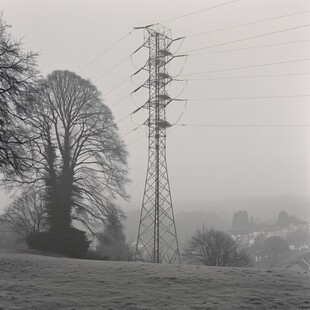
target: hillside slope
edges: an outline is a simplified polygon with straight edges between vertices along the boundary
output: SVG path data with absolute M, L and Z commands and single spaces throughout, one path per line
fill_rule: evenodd
M 160 265 L 140 263 L 93 261 L 35 255 L 31 254 L 2 251 L 0 255 L 0 309 L 133 309 L 304 309 L 310 309 L 310 288 L 309 273 L 299 273 L 278 269 L 232 268 L 224 268 L 182 265 Z

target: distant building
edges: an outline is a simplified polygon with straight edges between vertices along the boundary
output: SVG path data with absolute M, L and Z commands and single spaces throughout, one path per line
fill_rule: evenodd
M 243 248 L 245 248 L 254 245 L 255 238 L 261 237 L 262 239 L 266 239 L 270 237 L 275 236 L 280 237 L 286 240 L 294 233 L 299 232 L 309 236 L 310 228 L 310 223 L 305 222 L 301 222 L 297 224 L 290 224 L 286 227 L 276 226 L 278 225 L 272 226 L 262 226 L 258 229 L 250 230 L 229 230 L 228 232 L 235 241 Z

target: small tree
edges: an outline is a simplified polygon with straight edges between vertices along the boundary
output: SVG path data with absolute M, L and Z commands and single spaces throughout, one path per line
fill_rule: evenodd
M 236 266 L 238 267 L 250 264 L 250 259 L 247 253 L 243 250 L 238 250 L 236 242 L 227 234 L 221 231 L 217 231 L 213 229 L 205 230 L 203 226 L 202 230 L 197 230 L 196 232 L 189 242 L 185 251 L 184 255 L 189 259 L 191 263 L 196 263 L 205 265 L 210 266 Z
M 0 221 L 7 224 L 11 230 L 18 234 L 18 235 L 24 239 L 31 233 L 34 233 L 44 231 L 47 227 L 47 220 L 46 213 L 43 202 L 43 197 L 37 192 L 32 191 L 28 193 L 22 193 L 22 195 L 14 200 L 14 202 L 5 210 L 4 214 L 0 217 Z
M 280 237 L 274 236 L 268 238 L 264 241 L 263 248 L 266 255 L 267 253 L 268 259 L 269 257 L 270 265 L 272 266 L 276 265 L 276 264 L 281 256 L 289 251 L 289 245 L 287 241 Z
M 291 220 L 289 215 L 288 215 L 286 211 L 284 211 L 284 210 L 280 212 L 278 216 L 277 224 L 281 226 L 288 226 L 290 224 L 290 220 Z
M 242 210 L 235 212 L 233 216 L 232 224 L 232 228 L 237 230 L 244 229 L 248 229 L 250 225 L 250 224 L 247 212 L 245 211 L 240 211 Z
M 96 252 L 102 257 L 108 260 L 121 260 L 125 261 L 130 260 L 130 248 L 126 241 L 126 237 L 124 233 L 124 228 L 122 222 L 122 217 L 116 211 L 109 213 L 104 230 L 98 237 L 99 243 L 96 248 Z
M 283 227 L 287 227 L 291 224 L 298 224 L 300 221 L 293 215 L 289 216 L 287 212 L 283 210 L 279 213 L 277 223 L 278 225 Z

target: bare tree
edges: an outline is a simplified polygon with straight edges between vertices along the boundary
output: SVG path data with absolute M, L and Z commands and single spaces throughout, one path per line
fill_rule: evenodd
M 33 191 L 29 193 L 23 193 L 19 198 L 15 199 L 13 203 L 5 210 L 4 214 L 0 217 L 0 221 L 7 224 L 10 229 L 24 239 L 32 232 L 39 232 L 43 231 L 47 229 L 47 221 L 46 212 L 44 206 L 43 198 L 40 193 Z
M 32 143 L 32 160 L 34 168 L 29 170 L 28 179 L 33 187 L 41 188 L 45 190 L 48 218 L 51 231 L 58 232 L 69 230 L 73 220 L 79 221 L 92 231 L 93 225 L 99 221 L 105 223 L 106 215 L 115 209 L 113 201 L 116 196 L 126 197 L 124 186 L 127 180 L 126 175 L 126 159 L 127 155 L 124 144 L 118 135 L 118 131 L 111 112 L 107 106 L 102 103 L 101 95 L 94 85 L 69 71 L 55 71 L 42 81 L 42 86 L 41 90 L 32 106 L 31 112 L 28 116 L 31 123 L 31 131 L 41 137 Z
M 246 265 L 250 263 L 250 259 L 246 252 L 238 250 L 236 242 L 227 234 L 221 231 L 217 231 L 213 229 L 207 230 L 206 231 L 203 226 L 202 230 L 197 230 L 194 235 L 188 243 L 187 247 L 185 250 L 184 255 L 189 259 L 191 263 L 196 263 L 211 266 L 242 266 Z
M 10 173 L 21 173 L 23 169 L 28 168 L 26 158 L 26 152 L 24 148 L 25 143 L 31 139 L 29 134 L 25 140 L 20 137 L 19 132 L 24 130 L 23 126 L 24 122 L 25 109 L 27 109 L 29 104 L 29 100 L 25 100 L 36 90 L 36 80 L 38 73 L 36 69 L 36 54 L 31 52 L 22 52 L 22 41 L 15 41 L 8 32 L 9 27 L 4 20 L 2 15 L 0 15 L 0 166 L 1 172 Z

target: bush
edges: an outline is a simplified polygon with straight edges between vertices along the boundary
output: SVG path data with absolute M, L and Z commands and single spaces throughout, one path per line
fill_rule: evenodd
M 200 230 L 198 229 L 194 235 L 188 243 L 187 247 L 185 250 L 184 255 L 189 259 L 191 263 L 195 263 L 202 264 L 209 266 L 234 266 L 239 267 L 249 265 L 251 261 L 247 253 L 243 250 L 239 250 L 236 243 L 229 235 L 224 232 L 215 230 L 214 229 L 206 230 L 205 231 L 204 227 Z
M 82 258 L 86 256 L 90 242 L 88 240 L 84 231 L 79 230 L 75 228 L 71 228 L 67 231 L 63 232 L 37 232 L 29 234 L 26 240 L 29 247 L 33 249 L 60 254 L 70 257 L 78 258 Z

